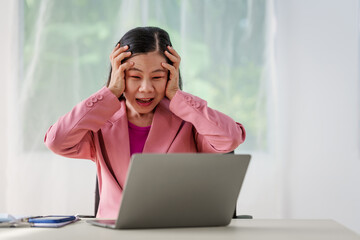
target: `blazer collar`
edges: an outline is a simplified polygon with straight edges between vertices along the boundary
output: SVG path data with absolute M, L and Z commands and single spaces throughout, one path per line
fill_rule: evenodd
M 160 102 L 156 108 L 155 111 L 150 131 L 144 146 L 143 153 L 166 153 L 177 134 L 182 124 L 183 120 L 178 117 L 170 111 L 169 107 L 170 103 L 170 99 L 164 98 Z M 127 127 L 126 129 L 122 128 L 128 134 L 127 125 L 127 121 L 126 106 L 125 101 L 121 101 L 121 108 L 110 118 L 110 122 L 116 125 L 120 124 Z M 126 145 L 129 147 L 128 142 Z
M 181 124 L 183 120 L 178 117 L 171 112 L 169 108 L 170 100 L 165 97 L 158 105 L 156 108 L 150 131 L 143 150 L 143 153 L 164 153 L 168 152 L 168 150 L 174 139 L 179 131 Z
M 120 185 L 120 186 L 124 186 L 130 161 L 130 148 L 128 128 L 128 120 L 127 118 L 125 101 L 121 101 L 121 107 L 108 121 L 112 123 L 103 129 L 106 148 L 109 159 L 118 159 L 119 150 L 124 158 L 123 162 L 115 160 L 111 162 L 111 166 Z M 150 130 L 150 131 L 144 146 L 143 153 L 166 153 L 180 129 L 183 120 L 172 113 L 169 108 L 170 101 L 165 97 L 158 105 L 155 110 L 154 116 Z

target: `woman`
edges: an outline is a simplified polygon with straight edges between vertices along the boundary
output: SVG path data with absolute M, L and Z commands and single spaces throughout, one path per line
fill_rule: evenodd
M 178 153 L 191 152 L 224 153 L 232 151 L 245 140 L 245 131 L 241 124 L 235 122 L 229 117 L 208 107 L 206 101 L 180 90 L 181 80 L 179 68 L 180 62 L 180 56 L 172 47 L 169 36 L 164 30 L 154 27 L 139 27 L 127 32 L 115 47 L 110 56 L 111 68 L 107 85 L 91 96 L 78 104 L 68 113 L 59 119 L 47 132 L 44 141 L 50 150 L 65 157 L 90 159 L 96 163 L 100 194 L 100 200 L 97 217 L 108 218 L 117 218 L 118 211 L 131 155 L 135 153 Z

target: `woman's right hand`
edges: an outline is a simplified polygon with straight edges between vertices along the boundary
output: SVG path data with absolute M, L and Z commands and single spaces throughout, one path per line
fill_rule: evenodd
M 125 89 L 125 71 L 134 65 L 134 62 L 130 61 L 127 61 L 123 63 L 121 63 L 124 59 L 129 57 L 131 56 L 131 52 L 127 52 L 125 51 L 129 49 L 127 45 L 122 47 L 118 43 L 110 55 L 111 67 L 112 65 L 111 79 L 108 88 L 118 99 L 121 96 Z

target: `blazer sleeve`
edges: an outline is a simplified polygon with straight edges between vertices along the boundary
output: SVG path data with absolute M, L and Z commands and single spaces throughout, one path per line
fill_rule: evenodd
M 97 132 L 114 113 L 119 110 L 121 104 L 114 94 L 112 94 L 108 88 L 104 87 L 97 92 L 78 104 L 68 113 L 63 116 L 53 125 L 49 128 L 45 136 L 44 141 L 46 146 L 55 153 L 66 157 L 75 158 L 94 159 L 95 155 L 94 136 L 94 132 Z
M 207 102 L 200 98 L 185 92 L 178 90 L 174 97 L 170 102 L 170 110 L 177 116 L 193 125 L 195 129 L 195 139 L 197 146 L 199 152 L 214 152 L 223 153 L 230 152 L 237 148 L 245 140 L 246 134 L 245 130 L 242 124 L 236 122 L 228 116 L 207 106 Z

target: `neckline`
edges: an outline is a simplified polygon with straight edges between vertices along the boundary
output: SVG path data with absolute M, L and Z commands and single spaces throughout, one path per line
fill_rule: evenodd
M 151 125 L 143 127 L 138 126 L 134 124 L 129 121 L 128 122 L 129 129 L 130 128 L 138 130 L 149 130 L 151 127 Z

